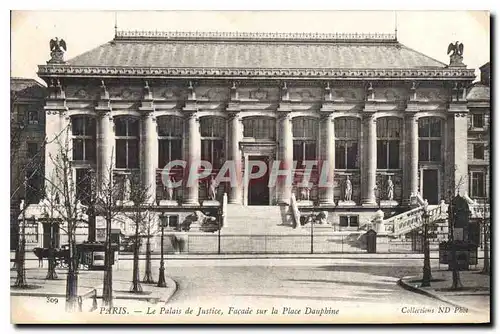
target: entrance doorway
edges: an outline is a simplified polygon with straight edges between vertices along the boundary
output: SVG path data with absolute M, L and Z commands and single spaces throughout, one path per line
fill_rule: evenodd
M 427 170 L 423 170 L 423 176 L 422 183 L 423 189 L 422 193 L 424 200 L 426 199 L 429 204 L 439 204 L 438 193 L 439 186 L 438 184 L 439 180 L 438 179 L 438 170 L 434 169 L 429 169 Z
M 60 245 L 59 231 L 59 227 L 57 224 L 43 223 L 43 248 L 50 248 L 51 235 L 51 233 L 54 240 L 54 247 L 59 249 Z M 51 232 L 51 226 L 52 228 L 52 233 Z
M 249 160 L 257 161 L 261 161 L 265 163 L 267 168 L 265 173 L 262 177 L 255 179 L 249 180 L 248 187 L 248 205 L 269 205 L 269 189 L 268 185 L 269 179 L 269 156 L 249 156 Z M 252 173 L 256 173 L 259 167 L 255 166 L 252 166 Z

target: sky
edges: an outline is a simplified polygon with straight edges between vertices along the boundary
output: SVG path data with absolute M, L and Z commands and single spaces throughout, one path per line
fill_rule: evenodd
M 68 49 L 65 56 L 66 60 L 92 49 L 113 39 L 114 35 L 115 16 L 119 30 L 201 31 L 279 32 L 368 33 L 393 33 L 397 24 L 397 36 L 401 43 L 422 53 L 445 63 L 450 62 L 446 52 L 450 42 L 461 41 L 464 45 L 464 63 L 470 68 L 476 69 L 490 60 L 490 28 L 489 13 L 485 11 L 320 11 L 11 11 L 11 76 L 36 78 L 37 65 L 45 64 L 50 57 L 49 46 L 50 39 L 57 37 L 65 39 Z

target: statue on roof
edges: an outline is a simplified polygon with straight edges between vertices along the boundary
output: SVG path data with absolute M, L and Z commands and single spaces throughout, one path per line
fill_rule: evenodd
M 465 66 L 462 61 L 463 61 L 463 52 L 464 48 L 463 44 L 457 41 L 454 43 L 456 44 L 450 43 L 448 47 L 447 54 L 450 55 L 450 66 Z
M 62 39 L 56 37 L 53 39 L 51 39 L 49 44 L 51 53 L 51 59 L 47 62 L 50 63 L 63 63 L 63 57 L 64 53 L 67 49 L 66 42 Z
M 449 56 L 456 56 L 454 55 L 462 56 L 463 54 L 463 50 L 464 48 L 463 43 L 458 43 L 460 42 L 456 41 L 455 44 L 451 43 L 449 44 L 447 54 L 450 54 L 451 51 L 453 53 Z

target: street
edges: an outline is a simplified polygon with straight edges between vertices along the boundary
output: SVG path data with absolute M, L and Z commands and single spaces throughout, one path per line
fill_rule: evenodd
M 166 258 L 166 275 L 177 282 L 177 291 L 165 306 L 178 314 L 192 308 L 192 314 L 184 321 L 203 322 L 229 322 L 239 320 L 257 321 L 272 313 L 273 317 L 268 319 L 274 322 L 309 320 L 329 322 L 374 322 L 390 322 L 397 317 L 398 322 L 433 321 L 471 321 L 472 312 L 455 313 L 452 306 L 448 314 L 440 314 L 439 310 L 451 306 L 441 301 L 403 289 L 396 283 L 400 277 L 417 275 L 422 272 L 422 259 L 353 259 L 307 258 L 197 259 L 170 259 Z M 132 275 L 132 260 L 120 260 L 113 273 L 114 281 L 128 287 Z M 41 269 L 35 269 L 36 261 L 28 261 L 28 283 L 43 284 Z M 81 270 L 79 275 L 87 280 L 89 286 L 95 283 L 100 290 L 102 272 L 90 272 Z M 159 260 L 154 259 L 152 265 L 153 278 L 157 280 Z M 140 278 L 144 277 L 144 261 L 140 260 Z M 30 272 L 37 272 L 38 280 L 30 279 Z M 433 259 L 431 264 L 436 271 L 437 260 Z M 60 272 L 60 278 L 64 278 L 64 272 Z M 124 302 L 120 301 L 115 305 L 119 306 Z M 11 278 L 16 274 L 11 271 Z M 257 310 L 261 313 L 258 317 Z

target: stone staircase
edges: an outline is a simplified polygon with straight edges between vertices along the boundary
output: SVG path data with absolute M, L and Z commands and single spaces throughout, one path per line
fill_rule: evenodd
M 293 232 L 293 230 L 287 222 L 287 216 L 288 216 L 286 207 L 280 206 L 245 206 L 237 204 L 227 204 L 226 221 L 225 225 L 221 230 L 221 234 L 289 234 Z

